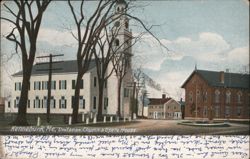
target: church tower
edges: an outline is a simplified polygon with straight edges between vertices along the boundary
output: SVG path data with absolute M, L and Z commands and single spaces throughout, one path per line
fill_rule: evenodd
M 127 58 L 129 58 L 129 62 L 131 62 L 132 51 L 131 47 L 132 43 L 132 33 L 133 32 L 129 31 L 129 18 L 125 15 L 127 10 L 127 4 L 125 0 L 118 0 L 115 6 L 115 13 L 114 20 L 115 18 L 113 30 L 116 30 L 118 33 L 115 40 L 114 41 L 114 47 L 120 47 L 119 52 L 125 53 L 123 54 L 126 55 Z

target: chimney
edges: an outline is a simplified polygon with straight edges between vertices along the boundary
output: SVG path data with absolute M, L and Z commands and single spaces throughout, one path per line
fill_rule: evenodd
M 221 71 L 220 74 L 220 83 L 224 84 L 224 71 Z
M 180 101 L 181 103 L 183 99 L 181 97 Z
M 162 94 L 162 99 L 165 99 L 166 98 L 166 94 Z

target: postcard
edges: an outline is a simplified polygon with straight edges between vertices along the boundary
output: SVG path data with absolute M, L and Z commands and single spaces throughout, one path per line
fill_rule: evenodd
M 7 158 L 189 158 L 249 158 L 249 123 L 250 119 L 249 72 L 249 0 L 215 1 L 196 0 L 144 1 L 120 0 L 107 1 L 103 0 L 96 1 L 84 0 L 80 1 L 70 0 L 65 1 L 37 0 L 26 1 L 21 0 L 1 2 L 0 82 L 0 157 Z

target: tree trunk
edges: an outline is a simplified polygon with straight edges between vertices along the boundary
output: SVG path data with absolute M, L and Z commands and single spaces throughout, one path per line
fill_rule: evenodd
M 24 68 L 23 75 L 22 87 L 21 91 L 21 95 L 20 100 L 18 106 L 18 113 L 16 118 L 14 122 L 10 124 L 12 124 L 13 125 L 22 126 L 26 126 L 30 125 L 28 124 L 26 115 L 27 109 L 27 105 L 29 84 L 31 72 L 31 69 L 28 68 L 30 68 L 28 64 L 26 68 Z
M 72 120 L 72 124 L 77 123 L 78 121 L 78 116 L 79 104 L 80 88 L 80 84 L 82 76 L 78 73 L 75 87 L 75 91 L 73 104 L 72 108 L 73 106 Z
M 102 112 L 103 98 L 103 90 L 104 82 L 103 81 L 105 80 L 97 80 L 99 81 L 98 85 L 99 83 L 99 89 L 98 104 L 97 119 L 98 121 L 102 121 L 103 119 Z
M 118 81 L 118 114 L 117 114 L 120 119 L 121 116 L 121 91 L 122 81 L 120 78 Z
M 142 117 L 144 117 L 144 105 L 145 95 L 143 93 L 142 106 Z
M 138 105 L 138 97 L 139 91 L 136 91 L 136 102 L 135 100 L 136 103 L 135 108 L 136 118 L 138 115 L 138 110 L 139 112 Z

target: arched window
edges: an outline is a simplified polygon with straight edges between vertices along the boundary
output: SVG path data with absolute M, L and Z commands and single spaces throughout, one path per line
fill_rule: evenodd
M 193 102 L 193 94 L 192 90 L 189 94 L 189 101 L 192 102 Z
M 120 7 L 118 7 L 117 9 L 118 13 L 120 11 Z
M 237 103 L 239 103 L 240 105 L 242 98 L 242 92 L 240 90 L 237 94 Z
M 215 103 L 219 103 L 220 97 L 220 92 L 221 91 L 217 90 L 215 92 Z
M 125 28 L 128 29 L 128 22 L 126 20 L 125 24 Z
M 231 100 L 231 93 L 232 92 L 228 91 L 226 93 L 226 103 L 229 104 Z
M 208 96 L 207 90 L 204 94 L 204 101 L 207 102 L 207 97 L 208 99 L 207 95 Z
M 116 39 L 115 42 L 115 46 L 119 46 L 119 39 Z
M 197 97 L 196 95 L 198 101 L 199 99 L 200 101 L 200 92 L 197 88 L 196 93 Z

